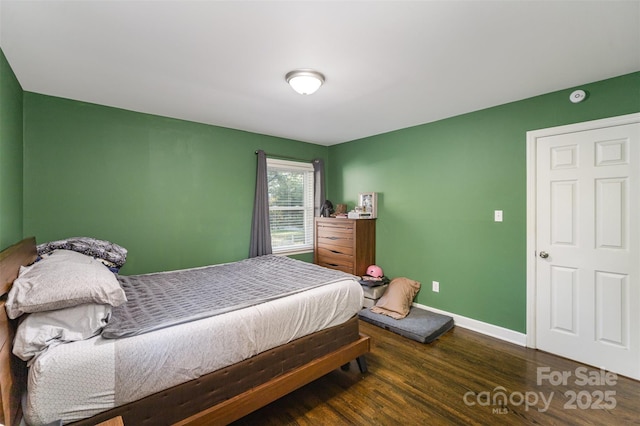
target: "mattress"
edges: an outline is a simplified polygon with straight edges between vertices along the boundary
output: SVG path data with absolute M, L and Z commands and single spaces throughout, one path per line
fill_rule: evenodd
M 353 278 L 337 282 L 247 308 L 122 339 L 105 339 L 101 337 L 55 346 L 36 358 L 29 369 L 28 390 L 23 406 L 27 424 L 36 426 L 60 420 L 66 423 L 82 419 L 199 377 L 314 332 L 340 324 L 357 314 L 362 305 L 363 293 L 360 284 Z

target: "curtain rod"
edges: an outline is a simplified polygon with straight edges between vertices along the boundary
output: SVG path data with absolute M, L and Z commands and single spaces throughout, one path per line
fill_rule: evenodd
M 285 156 L 274 154 L 266 153 L 265 151 L 265 155 L 268 157 L 280 159 L 290 160 L 295 161 L 312 163 L 316 161 L 318 160 L 316 159 L 310 160 L 297 158 L 293 157 Z M 256 156 L 258 154 L 259 150 L 256 150 L 255 152 Z

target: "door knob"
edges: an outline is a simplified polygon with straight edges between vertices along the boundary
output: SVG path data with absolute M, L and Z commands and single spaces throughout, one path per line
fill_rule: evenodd
M 539 254 L 540 257 L 544 259 L 548 258 L 549 257 L 549 253 L 545 252 L 546 251 L 541 251 Z

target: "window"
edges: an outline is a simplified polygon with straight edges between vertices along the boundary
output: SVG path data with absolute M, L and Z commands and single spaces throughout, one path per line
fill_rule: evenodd
M 267 173 L 269 200 L 269 212 L 270 228 L 273 252 L 278 254 L 313 250 L 314 193 L 314 169 L 311 163 L 281 160 L 267 158 Z

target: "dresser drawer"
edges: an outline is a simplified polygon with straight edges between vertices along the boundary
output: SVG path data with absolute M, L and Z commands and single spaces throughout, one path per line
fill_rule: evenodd
M 351 224 L 319 224 L 316 229 L 317 235 L 317 242 L 318 246 L 346 254 L 353 254 L 354 238 L 353 226 L 348 226 Z M 336 221 L 340 221 L 338 218 Z
M 317 258 L 315 263 L 321 266 L 329 268 L 334 269 L 353 274 L 354 265 L 353 261 L 353 257 L 345 257 L 335 256 L 331 254 L 326 256 L 319 254 Z
M 338 239 L 330 237 L 318 236 L 317 243 L 317 248 L 331 251 L 337 253 L 349 255 L 353 255 L 353 249 L 354 243 L 352 238 L 346 238 Z
M 317 226 L 319 229 L 332 230 L 336 232 L 340 232 L 341 231 L 346 232 L 353 233 L 354 228 L 354 224 L 352 220 L 334 219 L 330 219 L 329 221 L 317 222 Z
M 318 264 L 329 265 L 328 267 L 332 267 L 341 266 L 346 268 L 350 268 L 348 272 L 351 272 L 354 264 L 354 259 L 352 255 L 343 253 L 322 247 L 318 247 L 317 250 L 317 257 L 316 257 Z

